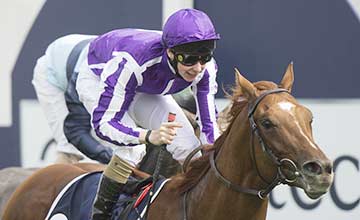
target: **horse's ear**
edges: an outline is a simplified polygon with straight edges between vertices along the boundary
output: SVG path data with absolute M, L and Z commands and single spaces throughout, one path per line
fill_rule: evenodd
M 279 86 L 280 87 L 286 89 L 290 92 L 291 92 L 294 80 L 293 61 L 288 66 L 284 75 Z
M 253 84 L 240 74 L 240 73 L 236 67 L 235 70 L 236 85 L 240 87 L 243 94 L 248 100 L 252 100 L 256 98 L 258 96 L 257 94 L 257 90 Z

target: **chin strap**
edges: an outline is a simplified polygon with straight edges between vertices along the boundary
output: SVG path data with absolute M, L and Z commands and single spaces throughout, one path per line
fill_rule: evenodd
M 177 74 L 178 72 L 177 65 L 178 61 L 177 63 L 176 59 L 171 60 L 168 56 L 168 58 L 169 62 L 175 71 Z
M 167 56 L 169 62 L 171 66 L 174 70 L 175 71 L 175 75 L 181 78 L 183 77 L 179 74 L 177 66 L 178 63 L 176 59 L 171 60 L 169 56 Z

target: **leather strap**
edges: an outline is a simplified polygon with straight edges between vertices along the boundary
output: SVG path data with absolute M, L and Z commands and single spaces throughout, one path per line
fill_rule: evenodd
M 150 144 L 155 145 L 151 143 L 149 139 L 150 135 L 152 131 L 153 130 L 148 130 L 145 137 L 145 142 L 148 144 Z
M 257 196 L 260 192 L 259 190 L 255 190 L 242 187 L 238 185 L 233 184 L 232 182 L 227 179 L 220 173 L 215 164 L 215 152 L 213 151 L 211 152 L 210 153 L 210 163 L 211 167 L 214 171 L 215 172 L 215 176 L 228 188 L 241 193 L 245 193 Z

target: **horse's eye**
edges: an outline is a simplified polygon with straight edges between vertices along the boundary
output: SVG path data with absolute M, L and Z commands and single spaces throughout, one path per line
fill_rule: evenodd
M 266 129 L 270 129 L 270 128 L 274 127 L 274 125 L 269 119 L 265 119 L 261 121 L 261 125 Z

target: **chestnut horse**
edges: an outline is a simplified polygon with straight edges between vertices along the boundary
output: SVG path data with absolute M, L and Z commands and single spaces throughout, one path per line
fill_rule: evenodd
M 150 208 L 147 219 L 166 220 L 196 220 L 203 219 L 212 220 L 225 219 L 248 220 L 261 220 L 266 218 L 268 202 L 268 193 L 277 185 L 281 183 L 302 188 L 309 198 L 315 199 L 327 192 L 332 183 L 333 178 L 332 163 L 325 155 L 314 141 L 311 128 L 312 114 L 308 109 L 298 103 L 290 94 L 293 82 L 293 67 L 290 63 L 280 84 L 277 85 L 271 82 L 263 81 L 252 84 L 237 72 L 236 83 L 232 97 L 233 104 L 229 114 L 229 125 L 225 132 L 216 140 L 213 149 L 200 158 L 193 161 L 186 172 L 173 177 L 165 186 Z M 20 220 L 44 219 L 57 193 L 72 179 L 88 170 L 72 165 L 54 165 L 37 172 L 24 183 L 14 194 L 6 208 L 3 220 Z

